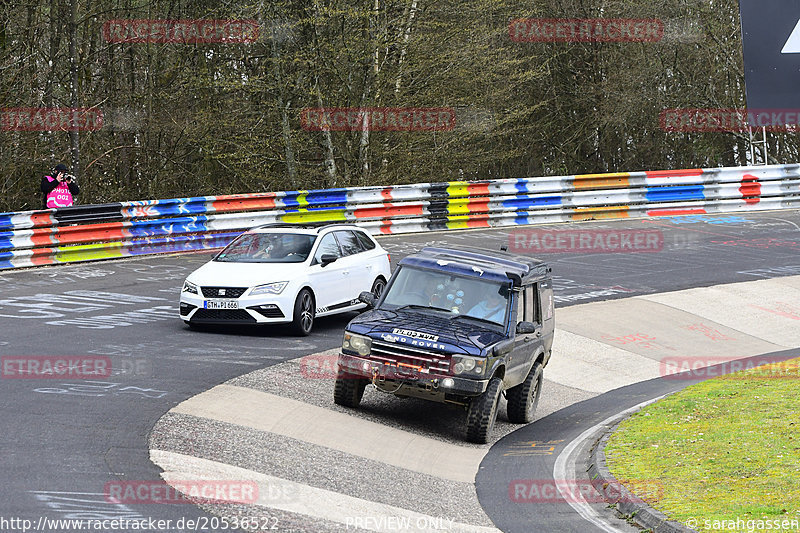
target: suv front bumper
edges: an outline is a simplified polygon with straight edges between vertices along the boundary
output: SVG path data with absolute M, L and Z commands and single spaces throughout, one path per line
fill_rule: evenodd
M 410 368 L 401 368 L 395 365 L 372 360 L 368 357 L 363 357 L 340 353 L 338 361 L 339 369 L 354 375 L 364 377 L 376 385 L 386 383 L 459 396 L 471 397 L 478 396 L 485 391 L 489 383 L 489 379 L 471 379 L 449 375 L 433 374 Z M 446 386 L 451 381 L 452 385 Z

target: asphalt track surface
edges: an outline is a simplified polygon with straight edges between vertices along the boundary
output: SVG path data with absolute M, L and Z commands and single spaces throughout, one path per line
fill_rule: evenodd
M 44 531 L 72 531 L 76 529 L 39 522 L 42 517 L 53 520 L 70 518 L 172 520 L 169 531 L 222 530 L 210 527 L 175 527 L 179 519 L 203 519 L 210 515 L 194 505 L 152 505 L 108 503 L 104 495 L 106 483 L 119 480 L 159 480 L 160 470 L 148 460 L 148 439 L 154 425 L 166 412 L 184 400 L 237 376 L 339 345 L 342 330 L 352 315 L 319 319 L 312 337 L 295 339 L 284 328 L 189 331 L 176 316 L 177 296 L 185 276 L 210 258 L 206 253 L 41 268 L 0 274 L 0 354 L 4 356 L 106 356 L 112 361 L 113 374 L 100 380 L 15 379 L 4 374 L 0 384 L 3 482 L 0 486 L 0 531 L 18 531 L 23 518 Z M 660 232 L 662 247 L 647 253 L 593 253 L 575 252 L 536 254 L 552 263 L 557 307 L 690 288 L 800 274 L 800 213 L 793 211 L 740 215 L 703 215 L 644 220 L 605 221 L 545 226 L 535 230 L 603 231 L 629 229 Z M 568 435 L 662 389 L 642 384 L 605 394 L 555 413 L 511 435 L 529 438 L 552 434 L 561 425 L 570 424 Z M 468 245 L 497 250 L 502 245 L 530 242 L 530 227 L 501 230 L 457 231 L 381 238 L 381 244 L 392 253 L 392 263 L 426 245 Z M 528 506 L 511 520 L 501 510 L 508 500 L 485 494 L 494 483 L 508 483 L 498 459 L 510 441 L 500 440 L 486 458 L 476 484 L 485 511 L 503 531 L 530 531 L 531 520 L 543 520 L 541 506 Z M 547 508 L 554 528 L 572 522 L 575 531 L 583 531 L 579 516 Z M 204 436 L 188 434 L 185 441 L 200 443 Z M 670 387 L 684 386 L 690 382 L 671 383 Z M 483 477 L 491 469 L 494 479 Z

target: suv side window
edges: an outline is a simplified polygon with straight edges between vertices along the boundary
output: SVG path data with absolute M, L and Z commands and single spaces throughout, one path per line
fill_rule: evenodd
M 538 324 L 542 324 L 541 313 L 541 304 L 539 296 L 539 291 L 538 284 L 528 286 L 524 288 L 525 297 L 525 320 Z
M 328 233 L 321 238 L 317 249 L 314 256 L 314 263 L 320 263 L 322 255 L 327 254 L 335 255 L 337 258 L 342 256 L 338 243 L 334 237 L 333 233 Z
M 336 238 L 339 242 L 344 256 L 353 255 L 364 251 L 360 242 L 353 231 L 346 230 L 344 231 L 338 231 L 334 232 Z
M 366 234 L 361 231 L 354 231 L 354 233 L 360 242 L 364 250 L 371 250 L 375 248 L 375 244 Z

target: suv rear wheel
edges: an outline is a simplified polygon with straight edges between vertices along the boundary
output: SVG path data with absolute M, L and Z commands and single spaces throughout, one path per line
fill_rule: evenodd
M 497 416 L 497 408 L 502 388 L 502 379 L 495 377 L 491 379 L 486 390 L 483 394 L 473 399 L 470 404 L 467 416 L 467 440 L 475 443 L 484 444 L 488 442 L 494 427 Z
M 525 380 L 520 384 L 508 390 L 506 394 L 507 402 L 507 413 L 510 422 L 520 424 L 527 424 L 533 421 L 540 395 L 543 376 L 543 370 L 540 362 L 536 360 Z
M 345 372 L 340 369 L 337 375 L 334 391 L 334 402 L 338 405 L 353 408 L 358 407 L 363 396 L 368 380 Z

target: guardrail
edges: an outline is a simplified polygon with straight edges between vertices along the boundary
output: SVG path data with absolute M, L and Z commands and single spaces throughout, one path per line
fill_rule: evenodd
M 148 254 L 220 248 L 249 227 L 273 222 L 356 222 L 376 235 L 437 230 L 496 227 L 599 219 L 754 211 L 800 207 L 800 164 L 770 166 L 677 170 L 438 183 L 231 195 L 127 202 L 0 214 L 0 269 L 5 269 Z

